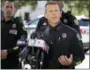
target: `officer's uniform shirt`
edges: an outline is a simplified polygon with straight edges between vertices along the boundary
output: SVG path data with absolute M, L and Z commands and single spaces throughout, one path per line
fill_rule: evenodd
M 59 24 L 55 27 L 52 27 L 49 25 L 43 29 L 38 31 L 38 34 L 42 36 L 41 38 L 43 38 L 49 46 L 49 51 L 48 55 L 46 55 L 44 62 L 43 68 L 46 69 L 64 69 L 67 68 L 65 69 L 70 68 L 74 68 L 74 65 L 76 65 L 76 62 L 79 62 L 83 60 L 84 58 L 84 54 L 82 44 L 79 43 L 80 38 L 79 37 L 78 33 L 73 29 L 61 23 Z M 69 66 L 64 66 L 59 63 L 58 58 L 62 55 L 67 55 L 65 56 L 69 57 L 71 53 L 72 55 L 73 53 L 75 64 L 72 65 L 68 67 Z
M 64 24 L 69 26 L 73 28 L 81 35 L 80 30 L 79 23 L 77 19 L 76 20 L 76 16 L 75 18 L 72 14 L 68 13 L 64 13 L 62 10 L 62 16 L 61 20 Z
M 13 18 L 7 21 L 4 20 L 4 18 L 1 22 L 1 49 L 4 50 L 2 49 L 7 49 L 8 55 L 7 59 L 3 60 L 2 61 L 2 69 L 4 64 L 4 69 L 6 66 L 6 68 L 10 67 L 11 64 L 11 67 L 12 69 L 14 65 L 15 67 L 15 63 L 17 66 L 18 60 L 18 56 L 19 48 L 16 44 L 18 39 L 20 39 L 21 36 L 24 32 L 22 28 L 22 24 L 19 23 L 18 20 L 17 20 Z M 10 65 L 9 64 L 10 62 Z M 13 64 L 13 65 L 12 66 L 12 64 Z
M 66 13 L 65 14 L 62 10 L 62 17 L 60 19 L 63 23 L 64 24 L 69 26 L 75 29 L 80 35 L 81 37 L 80 29 L 78 21 L 73 15 Z M 35 30 L 39 30 L 41 27 L 42 29 L 42 27 L 44 23 L 48 23 L 47 19 L 44 17 L 40 18 L 40 19 L 38 23 L 37 29 Z

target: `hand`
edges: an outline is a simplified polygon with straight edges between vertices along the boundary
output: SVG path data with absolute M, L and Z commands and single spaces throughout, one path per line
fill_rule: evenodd
M 1 59 L 4 59 L 2 60 L 7 59 L 7 54 L 8 56 L 7 50 L 1 50 Z
M 73 59 L 73 55 L 71 54 L 69 58 L 68 57 L 63 55 L 58 58 L 59 61 L 62 65 L 69 66 L 72 64 Z

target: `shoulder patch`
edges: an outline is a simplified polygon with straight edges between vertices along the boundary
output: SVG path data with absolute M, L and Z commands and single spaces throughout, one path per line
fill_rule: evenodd
M 75 19 L 74 22 L 76 25 L 79 25 L 79 23 L 77 19 Z
M 81 40 L 80 34 L 77 33 L 77 36 L 78 40 Z
M 64 23 L 67 23 L 69 21 L 66 19 L 64 19 Z

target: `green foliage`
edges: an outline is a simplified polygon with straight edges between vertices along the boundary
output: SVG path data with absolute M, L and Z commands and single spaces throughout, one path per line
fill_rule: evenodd
M 31 5 L 33 9 L 37 6 L 37 1 L 36 0 L 32 1 L 34 0 L 9 0 L 15 3 L 15 7 L 18 9 L 22 7 L 22 6 Z M 4 2 L 6 1 L 4 0 L 2 0 L 2 5 L 3 3 Z
M 67 7 L 63 7 L 65 8 L 64 11 L 68 10 L 67 9 L 72 11 L 73 14 L 77 15 L 81 14 L 85 14 L 87 17 L 89 15 L 90 9 L 90 0 L 62 0 L 60 1 L 64 2 L 65 6 L 69 6 Z M 59 1 L 61 0 L 57 0 L 55 1 Z M 51 0 L 53 1 L 55 0 Z
M 90 7 L 90 0 L 86 0 L 84 1 L 80 0 L 76 0 L 70 1 L 72 0 L 67 1 L 69 0 L 64 0 L 65 3 L 68 4 L 69 9 L 71 10 L 73 14 L 79 15 L 83 14 L 87 16 L 89 15 Z

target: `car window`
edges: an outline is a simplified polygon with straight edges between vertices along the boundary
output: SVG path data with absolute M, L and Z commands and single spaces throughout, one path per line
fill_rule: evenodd
M 82 20 L 77 20 L 79 21 L 79 25 L 82 26 L 89 26 L 90 22 L 90 20 L 84 19 L 80 19 Z
M 31 23 L 33 25 L 37 25 L 39 21 L 39 19 L 34 19 L 36 20 L 32 20 Z

